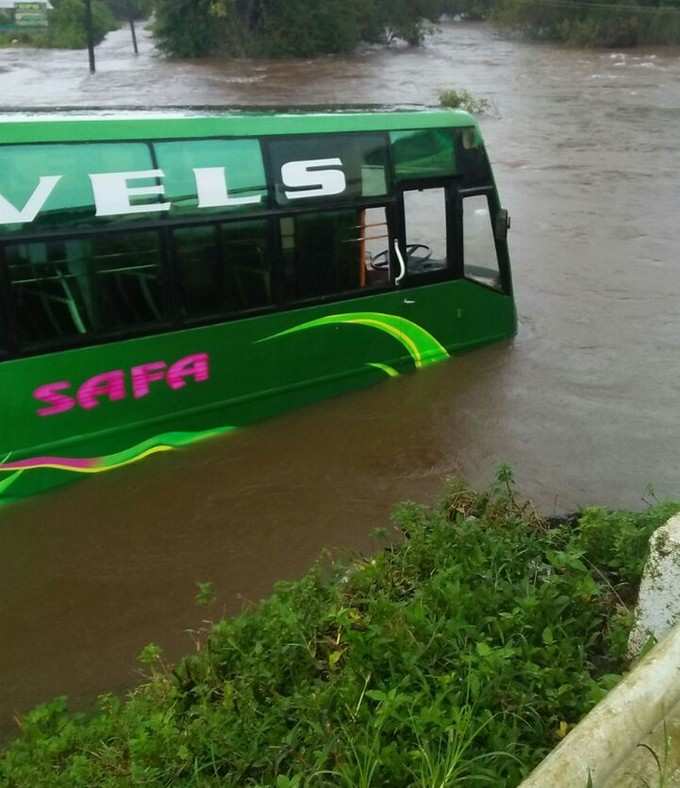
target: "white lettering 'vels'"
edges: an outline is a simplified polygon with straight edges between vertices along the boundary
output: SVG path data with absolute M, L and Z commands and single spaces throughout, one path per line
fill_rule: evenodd
M 45 204 L 55 187 L 62 177 L 63 176 L 45 176 L 41 177 L 38 185 L 22 209 L 17 209 L 5 198 L 0 193 L 0 224 L 11 224 L 32 222 L 36 217 Z
M 164 194 L 164 188 L 161 184 L 139 187 L 132 187 L 128 185 L 128 181 L 164 177 L 164 172 L 158 168 L 154 170 L 98 174 L 90 174 L 90 178 L 96 207 L 96 217 L 152 212 L 167 211 L 172 207 L 169 202 L 162 203 L 156 202 L 131 205 L 131 198 L 158 196 Z
M 261 203 L 262 195 L 235 197 L 230 196 L 224 167 L 193 168 L 198 199 L 198 208 L 210 208 L 236 206 Z
M 296 191 L 285 191 L 285 197 L 290 200 L 322 196 L 336 195 L 345 192 L 347 185 L 345 175 L 341 168 L 343 164 L 340 158 L 323 159 L 291 162 L 282 166 L 282 178 L 284 186 Z

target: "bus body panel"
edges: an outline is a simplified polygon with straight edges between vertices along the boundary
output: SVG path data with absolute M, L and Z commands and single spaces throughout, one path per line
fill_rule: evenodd
M 65 352 L 54 356 L 25 358 L 0 365 L 0 391 L 10 392 L 0 430 L 0 452 L 5 461 L 0 468 L 0 489 L 4 498 L 21 497 L 86 474 L 100 472 L 137 461 L 152 452 L 201 440 L 309 403 L 383 380 L 390 376 L 424 366 L 470 348 L 513 335 L 515 321 L 513 299 L 467 280 L 419 288 L 415 305 L 403 306 L 405 291 L 279 313 L 273 315 Z M 111 400 L 110 394 L 99 395 L 97 406 L 85 410 L 79 403 L 64 413 L 40 417 L 37 411 L 46 405 L 33 397 L 36 389 L 59 380 L 72 383 L 67 394 L 77 400 L 77 390 L 94 377 L 114 370 L 124 373 L 125 398 Z M 130 370 L 145 364 L 163 364 L 167 371 L 175 361 L 197 354 L 208 354 L 209 379 L 197 382 L 189 379 L 181 389 L 172 389 L 164 379 L 150 382 L 148 395 L 134 399 Z M 395 338 L 397 332 L 411 330 L 415 347 Z M 174 432 L 184 433 L 179 439 L 167 435 Z M 88 460 L 85 466 L 68 460 Z M 313 325 L 326 318 L 329 323 Z
M 505 242 L 495 240 L 501 285 L 496 289 L 463 277 L 463 258 L 425 277 L 410 271 L 402 286 L 397 285 L 398 264 L 392 244 L 409 249 L 401 189 L 421 190 L 448 183 L 446 215 L 447 247 L 453 257 L 462 255 L 461 231 L 464 196 L 477 191 L 489 200 L 491 220 L 500 206 L 476 122 L 463 112 L 275 115 L 157 119 L 72 119 L 0 123 L 0 154 L 5 143 L 12 145 L 197 139 L 201 137 L 257 137 L 267 155 L 264 137 L 370 132 L 390 133 L 392 168 L 384 195 L 362 203 L 325 201 L 315 210 L 320 218 L 365 210 L 361 205 L 384 206 L 386 233 L 378 243 L 385 256 L 376 291 L 332 293 L 308 302 L 283 299 L 255 314 L 232 315 L 199 325 L 179 316 L 175 291 L 175 329 L 152 327 L 151 333 L 120 338 L 93 334 L 89 345 L 41 351 L 10 342 L 2 359 L 2 329 L 11 333 L 19 318 L 9 319 L 1 310 L 14 302 L 9 273 L 12 263 L 21 275 L 43 323 L 57 318 L 49 301 L 64 302 L 63 296 L 41 298 L 31 271 L 45 262 L 38 244 L 68 244 L 91 231 L 57 224 L 0 233 L 0 502 L 30 495 L 68 481 L 126 466 L 157 452 L 171 450 L 217 436 L 275 414 L 424 367 L 467 349 L 515 335 L 516 317 Z M 268 225 L 272 277 L 281 276 L 285 263 L 284 217 L 314 217 L 309 205 L 276 206 L 271 171 L 260 220 Z M 218 212 L 204 217 L 178 215 L 170 224 L 151 223 L 146 235 L 156 233 L 164 249 L 177 231 L 204 226 L 236 227 L 241 218 Z M 319 244 L 324 234 L 304 220 L 298 236 Z M 126 235 L 125 223 L 99 232 L 106 245 Z M 73 302 L 63 314 L 84 319 L 93 305 Z M 447 138 L 446 128 L 472 129 L 473 137 L 465 142 Z M 296 177 L 313 181 L 314 160 L 298 166 Z M 20 199 L 26 201 L 42 173 L 30 173 Z M 53 268 L 75 286 L 85 281 L 84 274 Z M 176 271 L 176 252 L 162 251 L 162 265 Z M 127 268 L 137 284 L 143 280 L 136 262 Z M 38 255 L 18 251 L 21 244 L 38 248 Z M 370 234 L 361 218 L 360 234 Z M 14 209 L 24 206 L 13 194 Z M 465 152 L 468 141 L 477 152 Z M 372 177 L 370 165 L 361 176 Z

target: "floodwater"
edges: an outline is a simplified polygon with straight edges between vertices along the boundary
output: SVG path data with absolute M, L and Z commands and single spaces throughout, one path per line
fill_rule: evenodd
M 11 715 L 59 693 L 83 703 L 99 692 L 127 687 L 136 679 L 134 657 L 147 641 L 159 642 L 173 659 L 192 648 L 186 629 L 197 625 L 203 614 L 193 604 L 196 581 L 213 581 L 219 601 L 206 615 L 232 612 L 269 591 L 274 580 L 297 577 L 325 548 L 366 549 L 373 528 L 386 525 L 390 507 L 402 499 L 431 500 L 448 474 L 461 473 L 476 484 L 488 480 L 499 462 L 511 462 L 521 487 L 549 512 L 570 510 L 582 504 L 639 507 L 649 482 L 660 496 L 680 496 L 680 50 L 594 52 L 535 45 L 500 38 L 484 25 L 444 24 L 423 49 L 366 50 L 351 58 L 331 57 L 292 63 L 239 61 L 167 62 L 153 56 L 148 38 L 142 35 L 142 55 L 134 59 L 126 30 L 113 34 L 98 50 L 98 75 L 88 77 L 86 52 L 0 51 L 0 102 L 1 106 L 114 105 L 389 103 L 434 102 L 440 88 L 463 87 L 492 101 L 496 112 L 483 123 L 502 198 L 512 215 L 511 249 L 521 326 L 516 340 L 476 352 L 356 394 L 325 402 L 190 450 L 166 454 L 2 511 L 0 526 L 0 726 L 9 731 Z

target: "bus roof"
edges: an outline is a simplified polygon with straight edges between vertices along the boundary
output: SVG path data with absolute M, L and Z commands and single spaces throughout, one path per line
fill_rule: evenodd
M 0 144 L 114 141 L 136 139 L 144 140 L 205 137 L 256 137 L 301 134 L 410 130 L 432 128 L 478 126 L 475 118 L 463 110 L 398 108 L 388 109 L 384 107 L 364 108 L 287 109 L 273 108 L 255 110 L 231 108 L 227 110 L 204 108 L 173 110 L 144 111 L 129 109 L 0 111 Z

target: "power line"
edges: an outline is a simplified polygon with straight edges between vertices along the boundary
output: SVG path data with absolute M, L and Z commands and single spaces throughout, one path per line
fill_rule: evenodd
M 627 5 L 614 3 L 594 2 L 590 2 L 584 0 L 512 0 L 513 4 L 518 4 L 536 5 L 560 8 L 589 8 L 616 11 L 625 11 L 637 14 L 642 13 L 660 14 L 663 13 L 680 14 L 680 8 L 672 6 L 649 6 Z

